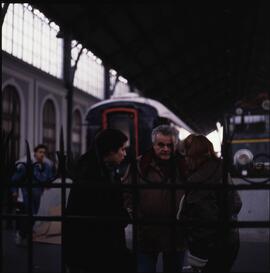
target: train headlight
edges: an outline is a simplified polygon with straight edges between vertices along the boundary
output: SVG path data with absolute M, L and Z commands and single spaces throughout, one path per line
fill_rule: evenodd
M 235 111 L 237 115 L 242 115 L 243 113 L 243 109 L 240 107 L 238 107 Z
M 267 111 L 269 111 L 270 109 L 270 100 L 268 99 L 267 99 L 263 101 L 262 104 L 262 108 Z
M 250 150 L 245 149 L 241 149 L 237 151 L 234 156 L 234 160 L 235 164 L 238 164 L 242 166 L 245 166 L 249 164 L 253 161 L 253 155 Z

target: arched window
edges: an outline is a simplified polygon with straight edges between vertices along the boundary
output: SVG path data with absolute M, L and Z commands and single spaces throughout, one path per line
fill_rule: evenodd
M 10 3 L 7 10 L 2 27 L 2 50 L 3 50 L 24 61 L 58 78 L 63 78 L 62 73 L 63 39 L 58 39 L 56 36 L 59 31 L 59 26 L 52 22 L 40 11 L 27 3 Z
M 81 154 L 81 150 L 82 142 L 81 144 L 82 130 L 82 120 L 80 112 L 77 110 L 75 110 L 73 114 L 73 119 L 72 138 L 72 150 L 74 158 L 76 158 L 80 156 Z
M 8 133 L 12 130 L 13 132 L 11 137 L 10 148 L 12 158 L 15 160 L 19 159 L 20 147 L 20 101 L 18 93 L 15 87 L 10 85 L 9 85 L 4 88 L 3 93 L 2 101 L 3 105 L 3 130 L 4 130 Z
M 42 143 L 46 145 L 48 148 L 48 157 L 52 159 L 54 159 L 54 154 L 56 151 L 56 144 L 55 146 L 56 140 L 56 114 L 55 107 L 52 101 L 50 99 L 46 101 L 46 102 L 43 109 L 43 134 Z

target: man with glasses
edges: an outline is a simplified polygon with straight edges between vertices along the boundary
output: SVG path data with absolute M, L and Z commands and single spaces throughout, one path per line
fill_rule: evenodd
M 130 191 L 125 194 L 125 205 L 133 217 L 137 216 L 138 220 L 154 221 L 149 224 L 141 223 L 138 226 L 137 251 L 137 258 L 138 272 L 156 272 L 156 267 L 159 254 L 162 253 L 163 259 L 163 272 L 181 272 L 183 263 L 185 246 L 183 233 L 179 226 L 169 224 L 170 221 L 175 220 L 180 201 L 183 195 L 183 190 L 169 189 L 171 188 L 147 188 L 139 189 L 136 203 L 134 207 L 134 192 Z M 176 153 L 176 149 L 178 142 L 178 132 L 172 127 L 168 125 L 161 125 L 152 130 L 152 146 L 150 150 L 137 159 L 136 176 L 131 173 L 135 170 L 131 168 L 123 182 L 127 184 L 162 185 L 182 184 L 185 178 L 185 171 L 186 171 L 184 158 L 180 154 Z M 153 223 L 156 221 L 164 222 L 161 224 Z

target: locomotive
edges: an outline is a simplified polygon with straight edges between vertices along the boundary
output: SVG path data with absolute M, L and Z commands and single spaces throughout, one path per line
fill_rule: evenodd
M 229 144 L 230 170 L 232 176 L 237 177 L 244 177 L 259 178 L 270 177 L 270 136 L 269 138 L 270 126 L 269 120 L 270 102 L 269 97 L 265 95 L 261 95 L 251 101 L 241 101 L 236 105 L 234 113 L 229 114 L 226 119 L 227 125 L 227 140 Z

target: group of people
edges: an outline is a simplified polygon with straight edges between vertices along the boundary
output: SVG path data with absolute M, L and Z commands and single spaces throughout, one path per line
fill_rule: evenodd
M 66 217 L 63 228 L 64 258 L 70 272 L 137 272 L 155 272 L 159 254 L 162 253 L 163 261 L 163 272 L 182 272 L 185 255 L 187 253 L 187 262 L 196 272 L 229 272 L 237 255 L 239 247 L 239 237 L 238 230 L 227 225 L 213 225 L 224 220 L 224 215 L 230 215 L 225 220 L 235 219 L 241 208 L 242 204 L 239 194 L 234 190 L 225 192 L 213 189 L 199 189 L 195 186 L 206 185 L 219 185 L 223 183 L 223 173 L 222 160 L 216 156 L 212 144 L 205 136 L 192 134 L 185 139 L 183 145 L 183 153 L 178 150 L 178 135 L 176 130 L 168 125 L 161 125 L 152 130 L 152 146 L 150 150 L 138 157 L 136 163 L 131 165 L 124 176 L 120 176 L 119 165 L 125 159 L 128 140 L 126 135 L 117 129 L 105 129 L 97 134 L 93 147 L 78 160 L 74 180 L 74 185 L 71 189 L 66 210 Z M 133 223 L 133 229 L 136 248 L 132 251 L 127 248 L 125 234 L 125 229 L 129 223 Z M 208 226 L 199 223 L 214 223 Z M 180 186 L 191 185 L 188 189 Z M 229 175 L 227 183 L 232 183 Z M 194 220 L 194 224 L 185 224 L 189 222 Z

